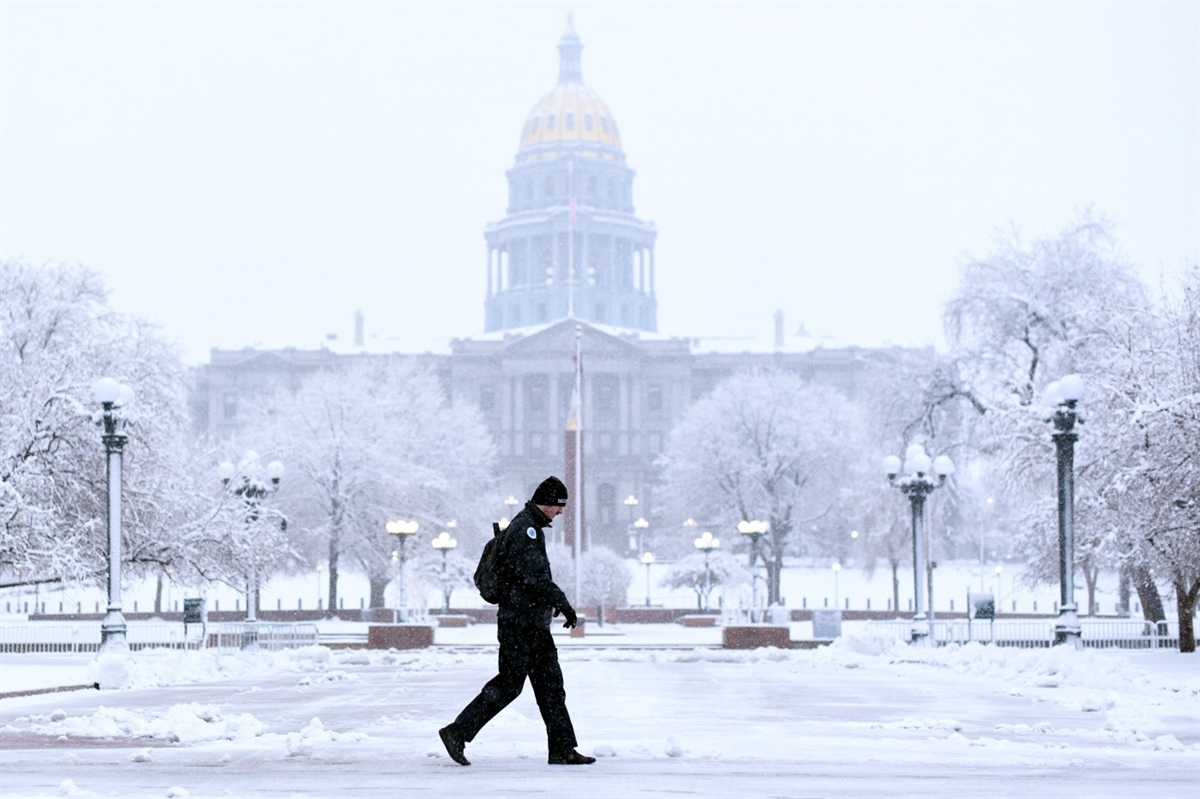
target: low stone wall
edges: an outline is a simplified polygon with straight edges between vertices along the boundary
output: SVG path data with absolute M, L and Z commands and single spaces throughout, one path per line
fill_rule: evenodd
M 425 625 L 390 624 L 386 625 L 372 625 L 368 627 L 368 649 L 411 649 L 426 648 L 432 646 L 434 638 L 434 627 Z
M 437 626 L 451 628 L 461 628 L 470 626 L 472 620 L 470 616 L 463 614 L 451 614 L 449 615 L 436 615 L 431 617 L 437 622 Z
M 790 648 L 790 629 L 786 626 L 757 624 L 755 625 L 725 626 L 722 631 L 722 642 L 724 648 L 733 649 L 751 649 L 763 647 Z

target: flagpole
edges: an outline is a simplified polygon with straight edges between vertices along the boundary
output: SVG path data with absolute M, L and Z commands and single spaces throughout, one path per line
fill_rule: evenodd
M 573 495 L 575 499 L 575 520 L 573 540 L 573 551 L 575 576 L 574 585 L 574 606 L 580 607 L 581 565 L 581 541 L 583 533 L 582 451 L 582 406 L 583 402 L 582 387 L 581 346 L 582 326 L 577 324 L 575 330 L 575 391 L 579 404 L 574 432 L 575 439 L 574 454 L 574 478 Z
M 569 211 L 568 248 L 568 318 L 574 318 L 574 301 L 575 279 L 573 238 L 576 210 L 576 202 L 573 190 L 573 161 L 568 159 L 568 193 Z

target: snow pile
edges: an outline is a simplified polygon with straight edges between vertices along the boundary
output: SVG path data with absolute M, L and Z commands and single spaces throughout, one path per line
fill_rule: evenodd
M 104 679 L 92 679 L 103 688 L 139 689 L 208 682 L 242 677 L 267 676 L 291 673 L 321 673 L 327 671 L 331 658 L 331 649 L 320 646 L 251 653 L 222 653 L 216 650 L 183 651 L 177 650 L 150 650 L 119 656 L 100 655 L 93 663 L 90 674 Z
M 354 732 L 348 733 L 342 733 L 326 730 L 319 718 L 313 718 L 309 723 L 297 733 L 288 733 L 285 740 L 285 757 L 310 757 L 318 744 L 342 741 L 359 741 L 369 738 L 366 734 Z
M 265 733 L 265 725 L 250 714 L 223 714 L 216 707 L 195 703 L 173 705 L 162 713 L 102 707 L 87 716 L 70 716 L 60 709 L 45 715 L 36 715 L 16 720 L 20 722 L 27 721 L 31 732 L 63 739 L 76 738 L 147 738 L 173 743 L 191 744 L 218 740 L 241 741 L 252 739 Z
M 89 665 L 88 672 L 88 681 L 104 690 L 121 688 L 126 686 L 130 678 L 130 655 L 128 651 L 112 651 L 100 653 Z

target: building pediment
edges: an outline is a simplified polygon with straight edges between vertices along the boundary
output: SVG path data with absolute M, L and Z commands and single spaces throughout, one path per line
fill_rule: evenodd
M 509 336 L 495 354 L 496 357 L 507 358 L 531 357 L 552 353 L 565 353 L 574 354 L 576 343 L 576 327 L 581 332 L 580 348 L 585 358 L 590 356 L 641 357 L 645 352 L 635 336 L 628 338 L 604 331 L 587 322 L 567 319 L 520 336 Z

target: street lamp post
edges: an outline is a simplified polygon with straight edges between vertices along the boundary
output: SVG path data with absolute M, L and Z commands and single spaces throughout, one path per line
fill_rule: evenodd
M 839 581 L 839 577 L 842 566 L 840 562 L 834 562 L 832 565 L 832 570 L 834 575 L 835 591 L 835 609 L 840 609 Z
M 629 551 L 636 553 L 639 549 L 634 526 L 634 509 L 639 503 L 637 497 L 631 494 L 624 499 L 622 503 L 626 506 L 628 513 L 628 518 L 627 533 L 629 541 Z
M 644 538 L 645 530 L 651 525 L 644 517 L 640 517 L 633 522 L 633 527 L 636 533 L 637 547 L 637 551 L 639 555 L 642 553 L 644 545 Z
M 400 621 L 407 621 L 406 594 L 406 580 L 404 570 L 406 555 L 406 543 L 419 529 L 419 522 L 406 520 L 387 521 L 385 526 L 388 533 L 396 537 L 397 541 L 397 546 L 393 553 L 393 558 L 398 564 L 397 578 L 399 595 L 398 600 L 398 611 L 393 613 L 393 622 Z
M 322 575 L 324 567 L 322 563 L 317 563 L 315 567 L 317 578 L 317 609 L 322 610 Z
M 643 553 L 640 559 L 641 563 L 645 565 L 646 569 L 646 607 L 651 607 L 651 598 L 650 594 L 651 582 L 650 570 L 652 565 L 655 561 L 655 556 L 648 551 Z
M 889 481 L 909 498 L 912 515 L 914 574 L 914 613 L 911 637 L 912 643 L 923 643 L 930 631 L 926 613 L 921 573 L 926 564 L 928 555 L 924 547 L 925 505 L 926 497 L 945 482 L 946 477 L 954 472 L 953 461 L 945 454 L 931 460 L 921 443 L 913 443 L 908 446 L 903 464 L 897 456 L 884 457 L 883 467 Z M 905 476 L 897 480 L 902 467 Z M 927 476 L 932 469 L 933 479 Z
M 447 558 L 448 552 L 457 546 L 457 540 L 451 537 L 448 532 L 442 531 L 432 542 L 432 546 L 441 552 L 442 556 L 442 572 L 441 577 L 444 601 L 443 606 L 443 614 L 449 614 L 449 607 L 450 591 L 448 586 L 447 569 Z
M 1049 414 L 1047 421 L 1052 422 L 1055 432 L 1052 436 L 1057 451 L 1058 515 L 1060 582 L 1060 607 L 1054 633 L 1056 645 L 1065 644 L 1079 649 L 1082 645 L 1080 625 L 1075 601 L 1073 580 L 1074 560 L 1073 502 L 1074 496 L 1074 445 L 1079 436 L 1075 431 L 1075 423 L 1083 424 L 1083 414 L 1077 406 L 1084 396 L 1084 382 L 1078 375 L 1072 374 L 1051 383 L 1046 390 L 1045 398 Z
M 737 528 L 739 533 L 750 538 L 751 542 L 749 558 L 749 565 L 752 572 L 755 566 L 758 552 L 758 542 L 769 529 L 769 522 L 757 520 L 743 520 L 738 523 Z M 756 576 L 752 576 L 752 597 L 751 622 L 760 622 L 758 603 L 758 592 Z
M 996 591 L 994 603 L 994 613 L 998 614 L 1000 609 L 1001 591 L 1001 583 L 1003 570 L 1003 566 L 1000 564 L 996 564 L 994 571 L 996 578 Z
M 127 647 L 127 630 L 121 599 L 122 522 L 121 517 L 122 467 L 123 448 L 127 440 L 126 428 L 131 422 L 131 411 L 135 395 L 130 387 L 108 377 L 99 379 L 93 386 L 93 396 L 102 409 L 94 420 L 102 429 L 101 439 L 106 453 L 108 568 L 108 602 L 101 628 L 100 653 L 126 651 Z
M 218 468 L 222 484 L 243 502 L 244 510 L 244 523 L 248 537 L 254 535 L 254 526 L 258 521 L 261 502 L 269 494 L 277 491 L 284 472 L 283 464 L 276 460 L 267 464 L 265 472 L 267 480 L 263 480 L 259 453 L 248 449 L 236 467 L 231 461 L 223 461 Z M 252 554 L 250 558 L 247 591 L 247 611 L 241 645 L 243 649 L 252 650 L 257 649 L 258 639 L 257 623 L 258 597 L 258 569 L 257 558 Z
M 711 533 L 706 531 L 699 537 L 695 539 L 694 546 L 704 553 L 705 576 L 703 609 L 706 613 L 710 611 L 711 575 L 709 561 L 710 552 L 718 548 L 720 543 L 718 539 L 713 537 Z

